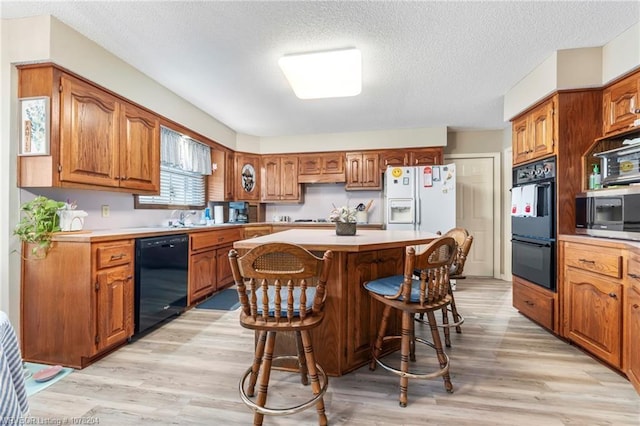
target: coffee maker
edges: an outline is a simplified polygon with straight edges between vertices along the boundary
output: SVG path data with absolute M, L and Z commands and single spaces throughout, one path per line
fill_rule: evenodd
M 249 202 L 229 202 L 229 222 L 242 223 L 248 223 L 249 219 Z

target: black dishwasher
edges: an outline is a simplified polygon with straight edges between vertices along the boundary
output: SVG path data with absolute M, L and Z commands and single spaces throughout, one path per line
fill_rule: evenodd
M 188 255 L 188 234 L 136 239 L 135 278 L 135 334 L 143 333 L 163 321 L 184 311 L 187 305 Z

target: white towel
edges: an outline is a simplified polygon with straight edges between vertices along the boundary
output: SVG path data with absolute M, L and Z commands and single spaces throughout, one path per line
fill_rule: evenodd
M 522 187 L 515 187 L 511 189 L 511 216 L 522 216 Z
M 537 185 L 533 184 L 522 186 L 522 216 L 529 217 L 533 217 L 537 216 Z
M 19 419 L 28 412 L 28 403 L 24 379 L 21 356 L 16 335 L 6 314 L 0 311 L 0 421 L 12 421 L 12 424 L 21 424 Z

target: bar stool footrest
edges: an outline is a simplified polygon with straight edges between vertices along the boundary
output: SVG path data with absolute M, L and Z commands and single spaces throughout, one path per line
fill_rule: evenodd
M 374 355 L 372 355 L 377 364 L 388 371 L 399 376 L 420 379 L 431 379 L 445 375 L 449 370 L 449 358 L 447 354 L 443 352 L 446 362 L 445 366 L 433 372 L 418 374 L 419 373 L 403 372 L 390 366 L 382 361 Z M 422 338 L 416 337 L 414 341 L 430 347 L 435 350 L 436 349 L 434 344 Z M 401 339 L 401 336 L 385 336 L 382 342 L 390 340 Z
M 283 416 L 293 414 L 307 409 L 315 405 L 324 395 L 328 388 L 328 376 L 320 365 L 316 363 L 318 378 L 322 385 L 320 392 L 312 398 L 301 404 L 291 407 L 276 408 L 262 407 L 258 406 L 247 394 L 245 390 L 245 384 L 246 380 L 250 375 L 252 371 L 252 367 L 248 368 L 242 377 L 239 383 L 239 391 L 242 401 L 249 407 L 256 412 L 264 415 Z M 298 356 L 279 356 L 273 358 L 273 362 L 280 360 L 298 360 Z
M 444 328 L 458 327 L 464 323 L 465 319 L 463 315 L 459 314 L 458 313 L 459 320 L 456 322 L 452 322 L 445 324 L 437 324 L 437 327 Z M 417 316 L 414 316 L 415 321 L 427 326 L 429 325 L 428 321 L 421 319 Z M 448 313 L 452 313 L 450 306 L 447 309 Z

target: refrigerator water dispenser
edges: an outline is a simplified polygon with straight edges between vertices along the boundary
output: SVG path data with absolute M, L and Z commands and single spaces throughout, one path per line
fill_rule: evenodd
M 413 213 L 414 199 L 388 199 L 388 223 L 392 223 L 403 224 L 408 223 L 410 224 L 414 222 L 414 211 Z

